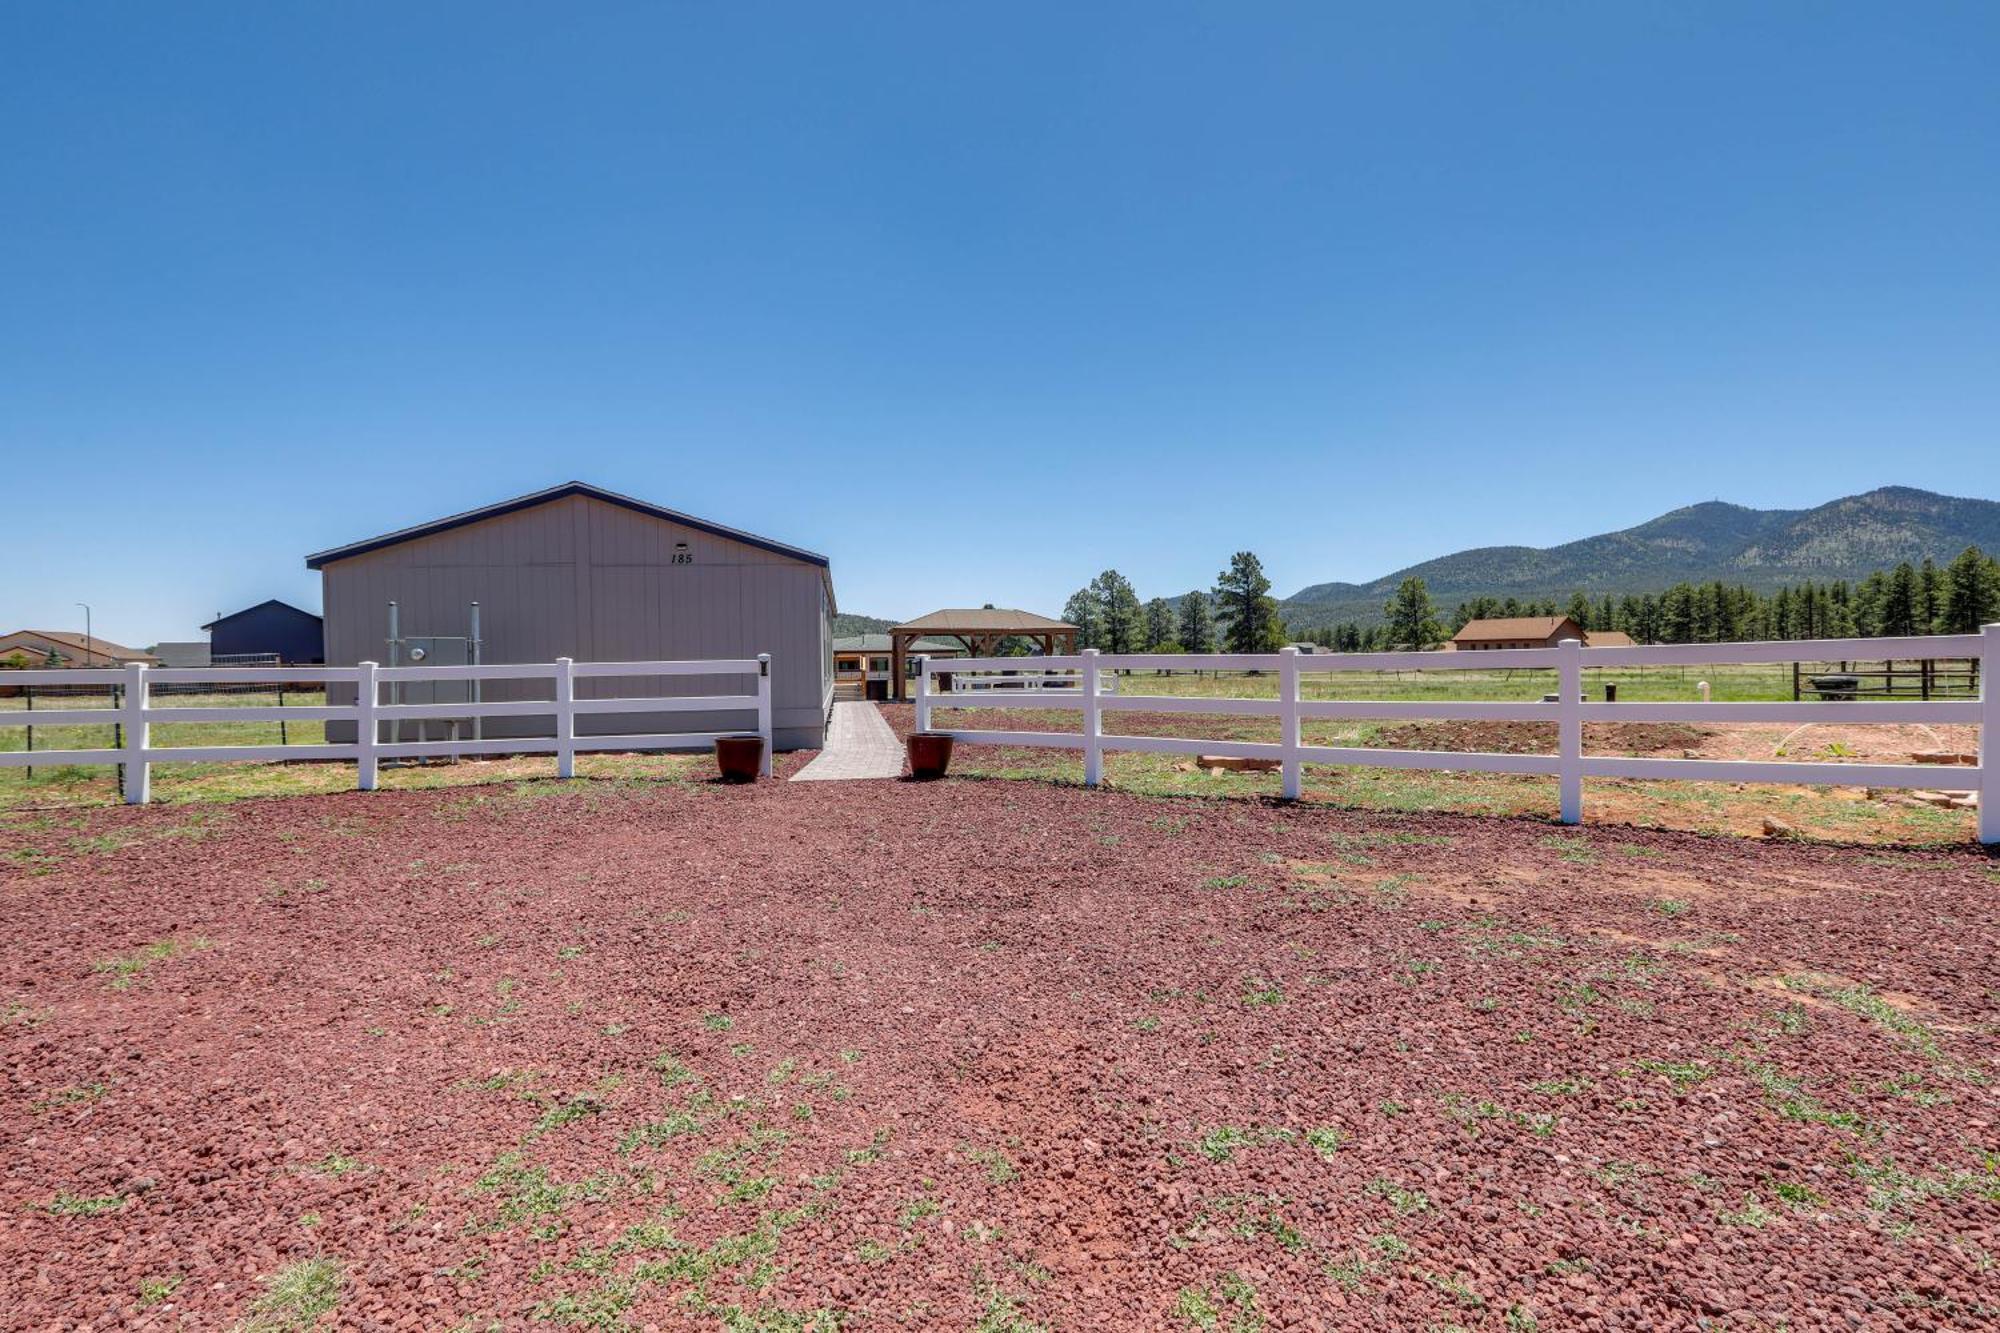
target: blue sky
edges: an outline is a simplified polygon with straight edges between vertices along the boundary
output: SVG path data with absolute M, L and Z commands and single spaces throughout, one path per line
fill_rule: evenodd
M 0 490 L 7 497 L 0 628 L 77 626 L 89 600 L 99 634 L 135 644 L 194 636 L 207 615 L 275 595 L 318 607 L 304 553 L 576 477 L 831 554 L 843 609 L 895 616 L 985 600 L 1049 611 L 1100 567 L 1117 565 L 1149 596 L 1207 585 L 1234 549 L 1259 551 L 1282 593 L 1328 578 L 1362 579 L 1469 544 L 1561 542 L 1706 498 L 1796 508 L 1889 482 L 1992 497 L 2000 480 L 2000 8 L 1989 4 L 1148 4 L 1119 5 L 10 5 L 0 12 Z

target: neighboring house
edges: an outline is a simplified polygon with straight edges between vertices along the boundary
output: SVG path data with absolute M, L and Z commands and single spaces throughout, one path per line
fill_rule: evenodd
M 10 659 L 17 653 L 29 660 L 28 665 L 33 668 L 46 668 L 53 654 L 56 665 L 66 668 L 99 668 L 123 666 L 131 663 L 158 664 L 153 654 L 123 646 L 103 638 L 67 631 L 22 630 L 0 636 L 0 660 Z
M 322 617 L 273 599 L 216 619 L 200 628 L 210 634 L 209 648 L 212 661 L 223 662 L 235 658 L 275 658 L 284 665 L 313 665 L 325 662 Z
M 1584 631 L 1569 616 L 1536 616 L 1471 620 L 1451 637 L 1450 648 L 1461 651 L 1552 647 L 1564 639 L 1584 640 Z
M 176 668 L 205 668 L 212 665 L 209 642 L 204 641 L 164 642 L 154 645 L 151 650 L 158 659 L 161 666 Z
M 889 698 L 893 653 L 892 636 L 886 632 L 836 638 L 833 642 L 834 675 L 837 696 L 881 700 Z M 941 657 L 964 656 L 966 650 L 957 642 L 927 638 L 915 642 L 908 649 L 909 653 Z M 915 672 L 914 660 L 906 662 L 906 675 Z
M 1586 632 L 1570 617 L 1563 615 L 1482 619 L 1470 621 L 1454 635 L 1446 647 L 1451 650 L 1462 651 L 1554 647 L 1564 639 L 1575 639 L 1589 647 L 1632 646 L 1633 639 L 1619 631 Z
M 399 634 L 465 650 L 475 601 L 478 605 L 482 663 L 548 663 L 561 656 L 591 662 L 741 658 L 771 653 L 774 745 L 782 750 L 822 744 L 833 689 L 831 621 L 836 608 L 828 557 L 580 483 L 570 483 L 312 555 L 306 565 L 322 574 L 325 659 L 332 666 L 388 660 L 389 605 L 397 603 Z M 579 733 L 600 734 L 751 729 L 754 718 L 742 711 L 579 716 Z M 581 679 L 577 697 L 735 694 L 750 688 L 743 676 Z M 487 718 L 482 729 L 489 738 L 551 734 L 549 718 Z M 547 682 L 494 681 L 483 690 L 487 699 L 547 698 Z

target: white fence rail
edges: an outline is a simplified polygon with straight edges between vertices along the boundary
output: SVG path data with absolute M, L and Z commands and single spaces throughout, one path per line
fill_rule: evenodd
M 1558 779 L 1561 820 L 1573 824 L 1582 818 L 1582 779 L 1592 777 L 1891 787 L 1948 787 L 1979 792 L 1979 839 L 2000 843 L 2000 799 L 1993 799 L 1988 776 L 2000 770 L 2000 625 L 1988 625 L 1977 635 L 1588 648 L 1571 639 L 1551 648 L 1467 652 L 1300 653 L 1293 647 L 1276 654 L 1082 654 L 1034 659 L 1038 670 L 1079 672 L 1080 688 L 1054 691 L 958 690 L 967 673 L 1019 670 L 1021 658 L 920 659 L 915 725 L 931 731 L 938 708 L 1006 708 L 1077 709 L 1083 717 L 1080 733 L 943 729 L 963 743 L 1082 749 L 1088 785 L 1101 782 L 1103 753 L 1115 750 L 1277 760 L 1286 799 L 1299 797 L 1303 764 L 1446 769 L 1551 775 Z M 1979 699 L 1913 701 L 1681 702 L 1586 702 L 1582 673 L 1594 668 L 1865 659 L 1980 658 Z M 1980 727 L 1979 766 L 1634 758 L 1586 755 L 1581 741 L 1584 722 L 1720 722 L 1971 724 Z M 1301 675 L 1328 672 L 1491 670 L 1498 668 L 1553 668 L 1559 685 L 1553 702 L 1315 700 L 1301 697 Z M 1419 751 L 1305 744 L 1300 730 L 1304 719 L 1419 719 L 1547 722 L 1558 728 L 1555 754 Z M 1278 678 L 1276 699 L 1104 694 L 1099 687 L 1100 673 L 1125 670 L 1268 671 Z M 1104 734 L 1103 714 L 1120 711 L 1277 717 L 1281 739 L 1269 742 Z M 952 675 L 953 691 L 933 690 L 932 673 Z
M 951 691 L 957 693 L 974 693 L 1001 690 L 1026 691 L 1079 691 L 1082 683 L 1081 673 L 1072 672 L 1035 672 L 999 674 L 946 674 L 950 675 Z M 1100 693 L 1118 694 L 1118 677 L 1114 674 L 1099 674 Z
M 119 668 L 12 671 L 5 674 L 8 686 L 111 686 L 123 691 L 115 708 L 0 710 L 0 726 L 40 727 L 118 725 L 122 743 L 110 748 L 0 752 L 0 767 L 112 764 L 123 766 L 123 798 L 136 805 L 150 798 L 150 766 L 161 763 L 256 761 L 353 760 L 360 790 L 375 789 L 380 759 L 553 753 L 561 779 L 573 777 L 577 752 L 700 749 L 735 731 L 578 735 L 574 723 L 579 716 L 736 711 L 755 715 L 755 732 L 764 740 L 762 775 L 771 775 L 772 743 L 770 658 L 640 662 L 577 662 L 559 657 L 554 663 L 383 667 L 368 661 L 357 666 L 157 668 L 137 664 Z M 150 742 L 152 724 L 271 722 L 354 722 L 356 741 L 325 744 L 158 746 Z M 317 684 L 353 685 L 355 703 L 317 706 L 181 706 L 153 702 L 152 685 Z M 545 680 L 552 683 L 552 699 L 426 703 L 383 703 L 383 688 L 395 682 L 451 683 L 477 680 Z M 749 692 L 727 695 L 576 698 L 577 679 L 737 675 L 755 679 Z M 407 720 L 545 717 L 553 720 L 553 736 L 401 741 L 398 724 Z

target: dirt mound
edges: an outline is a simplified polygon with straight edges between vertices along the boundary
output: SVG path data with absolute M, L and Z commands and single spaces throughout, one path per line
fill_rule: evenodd
M 1554 723 L 1523 722 L 1421 721 L 1388 726 L 1378 733 L 1377 744 L 1387 748 L 1490 753 L 1554 753 L 1558 732 Z M 1697 749 L 1712 732 L 1706 728 L 1684 724 L 1611 723 L 1586 725 L 1585 745 L 1593 751 L 1642 754 Z

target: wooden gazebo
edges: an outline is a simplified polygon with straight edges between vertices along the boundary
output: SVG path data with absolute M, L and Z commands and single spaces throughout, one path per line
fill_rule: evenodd
M 907 697 L 906 666 L 911 644 L 922 638 L 956 639 L 963 644 L 969 657 L 993 656 L 1006 638 L 1018 637 L 1033 639 L 1040 643 L 1044 655 L 1052 656 L 1076 651 L 1077 626 L 1020 610 L 988 607 L 977 609 L 943 609 L 891 629 L 893 699 L 901 700 Z

